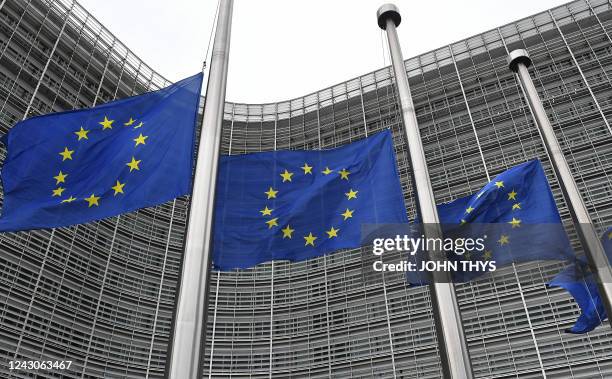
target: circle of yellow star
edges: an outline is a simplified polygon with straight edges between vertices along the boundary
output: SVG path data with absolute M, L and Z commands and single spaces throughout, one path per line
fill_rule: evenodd
M 80 141 L 82 139 L 88 139 L 88 136 L 89 130 L 86 130 L 81 126 L 79 131 L 73 133 L 76 134 L 78 137 L 78 141 Z
M 328 175 L 334 171 L 332 170 L 328 167 L 326 167 L 325 170 L 322 171 L 323 174 Z
M 62 194 L 65 190 L 65 188 L 59 187 L 51 192 L 53 192 L 53 197 L 59 196 L 63 195 Z
M 133 156 L 131 162 L 125 164 L 129 167 L 130 167 L 130 172 L 132 172 L 134 170 L 139 170 L 139 165 L 141 161 L 142 160 L 136 160 Z
M 328 234 L 328 235 L 330 239 L 334 237 L 337 237 L 338 235 L 337 233 L 341 230 L 337 229 L 336 229 L 332 226 L 330 230 L 325 232 Z
M 60 202 L 63 203 L 70 203 L 78 199 L 74 198 L 76 197 L 71 196 L 67 199 L 65 199 Z
M 103 130 L 110 129 L 112 129 L 112 124 L 114 121 L 115 120 L 110 120 L 105 116 L 104 115 L 104 120 L 101 122 L 98 123 L 103 126 Z
M 275 226 L 278 226 L 278 222 L 277 224 L 278 218 L 274 218 L 266 222 L 267 225 L 268 223 L 268 229 L 270 229 Z
M 279 175 L 283 178 L 283 182 L 289 181 L 290 182 L 291 182 L 291 178 L 293 174 L 294 173 L 289 172 L 285 169 L 284 173 L 282 173 Z
M 72 155 L 74 152 L 74 150 L 69 150 L 67 149 L 69 148 L 65 147 L 64 151 L 59 153 L 62 157 L 62 161 L 68 160 L 72 160 Z
M 137 120 L 134 120 L 131 116 L 128 122 L 124 123 L 124 126 L 130 126 Z
M 56 177 L 55 175 L 53 178 L 56 179 L 56 185 L 60 184 L 61 183 L 65 183 L 65 180 L 68 175 L 69 174 L 64 174 L 61 170 Z
M 516 200 L 517 192 L 514 191 L 514 189 L 509 193 L 508 194 L 508 200 Z
M 315 236 L 310 232 L 308 236 L 307 236 L 302 237 L 306 240 L 305 245 L 306 246 L 310 245 L 314 247 L 314 242 L 318 237 Z
M 126 183 L 119 183 L 121 182 L 117 180 L 116 185 L 112 187 L 111 187 L 115 192 L 114 191 L 114 196 L 115 196 L 120 193 L 123 194 L 124 194 L 123 187 L 124 187 Z
M 504 185 L 503 181 L 496 181 L 495 184 L 497 188 L 501 188 L 505 186 Z
M 135 147 L 141 144 L 145 145 L 146 144 L 145 142 L 148 137 L 149 136 L 143 136 L 142 133 L 136 138 L 132 140 L 135 141 Z
M 340 173 L 341 179 L 349 180 L 348 175 L 351 173 L 348 170 L 344 169 L 338 172 Z
M 304 174 L 312 174 L 312 169 L 313 167 L 308 165 L 307 163 L 304 163 L 304 166 L 301 167 L 304 172 Z
M 99 206 L 99 202 L 100 197 L 96 197 L 93 193 L 90 197 L 83 199 L 89 203 L 88 207 L 92 207 L 93 205 L 98 206 Z
M 507 222 L 512 225 L 512 228 L 516 228 L 521 226 L 521 220 L 513 217 L 511 221 Z
M 352 218 L 354 210 L 350 210 L 347 208 L 344 213 L 340 214 L 344 217 L 344 220 L 347 220 L 348 218 Z
M 351 189 L 350 190 L 348 193 L 345 193 L 346 197 L 347 195 L 347 200 L 354 199 L 352 198 L 357 198 L 357 193 L 360 191 L 355 191 Z
M 521 209 L 521 203 L 515 203 L 514 205 L 513 203 L 512 210 Z
M 271 212 L 275 209 L 269 209 L 266 205 L 264 209 L 259 212 L 262 213 L 262 216 L 269 216 L 273 213 Z
M 507 235 L 501 235 L 500 239 L 497 242 L 502 246 L 509 243 L 509 236 Z
M 270 187 L 268 191 L 266 192 L 264 192 L 267 196 L 268 199 L 275 198 L 278 192 L 271 187 Z
M 292 229 L 291 229 L 290 225 L 288 225 L 284 228 L 280 230 L 283 232 L 283 239 L 286 238 L 292 239 L 292 233 L 296 230 Z
M 474 210 L 474 208 L 470 206 L 466 209 L 466 210 L 465 212 L 469 214 L 470 213 Z

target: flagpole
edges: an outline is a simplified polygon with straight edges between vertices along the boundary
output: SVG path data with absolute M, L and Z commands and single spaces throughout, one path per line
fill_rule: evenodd
M 510 52 L 507 59 L 510 69 L 518 75 L 523 92 L 529 103 L 533 115 L 561 188 L 562 193 L 565 199 L 579 238 L 593 272 L 596 276 L 598 288 L 604 303 L 607 315 L 612 315 L 612 269 L 609 264 L 606 254 L 575 181 L 553 129 L 534 84 L 527 68 L 533 63 L 525 49 L 518 49 Z M 612 316 L 607 318 L 612 327 Z
M 172 341 L 167 370 L 169 379 L 193 379 L 200 378 L 201 370 L 200 362 L 205 344 L 205 329 L 207 313 L 209 275 L 211 263 L 212 231 L 215 189 L 225 100 L 229 54 L 233 0 L 220 0 L 218 17 L 210 66 L 193 187 L 190 204 L 189 216 L 173 330 Z
M 433 191 L 429 176 L 425 158 L 424 149 L 420 135 L 410 91 L 409 84 L 396 29 L 402 20 L 398 8 L 393 4 L 385 4 L 378 9 L 377 18 L 379 27 L 386 31 L 393 68 L 401 106 L 403 123 L 407 140 L 413 180 L 416 189 L 418 210 L 424 227 L 425 238 L 442 238 L 442 234 Z M 473 377 L 467 344 L 464 334 L 460 312 L 454 286 L 448 273 L 435 273 L 430 289 L 437 328 L 437 336 L 445 379 L 469 379 Z

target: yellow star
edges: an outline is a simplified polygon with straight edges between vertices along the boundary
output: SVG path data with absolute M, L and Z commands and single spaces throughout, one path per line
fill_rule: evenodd
M 53 197 L 59 196 L 63 195 L 62 194 L 65 190 L 65 188 L 59 187 L 51 192 L 53 192 Z
M 288 226 L 287 224 L 286 228 L 280 230 L 283 232 L 283 239 L 286 238 L 292 239 L 292 234 L 295 230 L 290 228 L 289 224 Z
M 483 258 L 488 261 L 489 260 L 491 259 L 492 255 L 492 251 L 490 250 L 486 250 L 483 255 Z
M 289 181 L 290 182 L 291 182 L 291 178 L 293 174 L 294 173 L 289 172 L 285 169 L 284 173 L 282 173 L 279 175 L 283 178 L 283 182 Z
M 275 198 L 278 192 L 271 187 L 270 187 L 268 191 L 266 192 L 264 192 L 267 196 L 268 199 Z
M 463 225 L 467 223 L 468 222 L 464 219 L 461 219 L 460 225 Z
M 93 193 L 90 197 L 83 199 L 89 203 L 89 206 L 87 207 L 91 207 L 94 205 L 99 206 L 98 200 L 99 202 L 100 197 L 96 197 Z
M 114 191 L 114 196 L 115 196 L 120 193 L 123 194 L 124 194 L 123 187 L 124 187 L 126 183 L 120 183 L 117 179 L 116 185 L 112 187 L 111 187 L 115 192 Z
M 62 161 L 68 160 L 72 160 L 72 155 L 74 152 L 74 150 L 69 150 L 67 149 L 69 148 L 65 147 L 64 151 L 59 153 L 62 157 L 63 158 Z
M 306 240 L 305 245 L 306 246 L 310 245 L 314 247 L 314 241 L 319 237 L 314 236 L 312 233 L 308 233 L 310 234 L 307 236 L 302 237 Z
M 262 213 L 262 216 L 270 216 L 272 213 L 273 209 L 269 209 L 267 206 L 262 210 L 259 212 Z
M 103 126 L 103 130 L 110 129 L 112 129 L 112 122 L 113 124 L 114 120 L 108 120 L 106 116 L 104 116 L 104 120 L 101 122 L 98 123 Z
M 516 193 L 514 190 L 514 189 L 509 193 L 508 194 L 508 200 L 516 200 L 517 191 Z
M 267 225 L 268 223 L 268 229 L 270 229 L 275 226 L 278 226 L 278 222 L 277 224 L 278 218 L 274 218 L 266 222 Z
M 306 174 L 312 174 L 312 168 L 314 167 L 307 165 L 309 164 L 305 163 L 304 166 L 300 167 L 303 169 L 305 175 Z
M 509 222 L 508 223 L 512 225 L 512 228 L 516 228 L 522 226 L 520 225 L 521 221 L 520 219 L 517 219 L 513 217 L 511 221 Z
M 353 198 L 357 198 L 357 193 L 360 191 L 355 191 L 351 189 L 350 190 L 348 193 L 345 193 L 346 197 L 347 195 L 347 200 L 349 200 Z
M 65 180 L 68 175 L 69 174 L 64 174 L 61 170 L 58 175 L 53 177 L 55 180 L 56 178 L 56 185 L 60 184 L 61 183 L 65 183 Z
M 128 122 L 124 123 L 125 126 L 130 126 L 137 120 L 134 120 L 131 116 Z
M 78 199 L 74 198 L 76 197 L 71 196 L 67 199 L 65 199 L 60 202 L 63 203 L 70 203 Z
M 136 160 L 133 156 L 131 162 L 125 164 L 129 167 L 130 167 L 130 172 L 132 172 L 134 170 L 139 170 L 139 165 L 141 161 L 142 160 Z
M 145 145 L 145 141 L 148 137 L 149 136 L 144 136 L 141 134 L 136 138 L 132 140 L 136 142 L 135 145 L 135 147 L 141 144 Z
M 337 233 L 341 230 L 337 229 L 336 229 L 332 226 L 330 230 L 325 232 L 328 234 L 328 235 L 330 239 L 338 236 Z
M 513 203 L 512 210 L 514 210 L 521 209 L 521 205 L 520 204 L 522 203 L 515 203 L 514 205 Z
M 608 233 L 608 239 L 611 240 L 612 240 L 612 231 Z
M 352 218 L 354 210 L 350 210 L 347 208 L 344 213 L 340 214 L 344 217 L 344 220 L 347 220 L 348 218 Z
M 330 167 L 326 167 L 325 170 L 322 171 L 323 174 L 328 175 L 334 171 L 328 168 Z
M 495 184 L 497 188 L 501 188 L 505 186 L 504 185 L 503 181 L 496 181 Z
M 85 129 L 81 126 L 79 131 L 73 133 L 76 134 L 78 137 L 78 141 L 80 141 L 82 139 L 88 139 L 88 136 L 89 130 L 83 130 Z
M 351 173 L 348 170 L 344 169 L 340 171 L 339 172 L 339 173 L 341 177 L 341 179 L 346 179 L 347 181 L 349 180 L 348 175 Z
M 470 213 L 474 210 L 474 208 L 470 206 L 466 209 L 466 210 L 465 212 L 469 214 Z
M 507 235 L 501 235 L 500 239 L 497 242 L 502 246 L 509 243 L 509 236 Z
M 138 129 L 142 127 L 144 124 L 145 123 L 141 121 L 138 125 L 134 127 L 134 129 Z

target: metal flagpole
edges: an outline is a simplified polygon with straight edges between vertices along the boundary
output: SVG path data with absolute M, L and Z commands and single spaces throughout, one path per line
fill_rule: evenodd
M 172 379 L 195 379 L 201 377 L 200 362 L 203 352 L 207 311 L 209 273 L 210 268 L 214 199 L 225 99 L 229 54 L 233 0 L 220 0 L 218 17 L 210 66 L 197 159 L 184 252 L 181 277 L 174 323 L 174 330 L 169 361 L 168 377 Z
M 386 30 L 391 58 L 397 86 L 407 140 L 414 185 L 416 190 L 418 207 L 426 238 L 443 238 L 433 192 L 429 176 L 425 156 L 410 91 L 408 79 L 396 30 L 401 21 L 401 17 L 398 9 L 394 4 L 385 4 L 378 9 L 377 14 L 378 24 L 381 29 Z M 461 317 L 454 286 L 448 273 L 434 273 L 430 289 L 437 327 L 437 336 L 443 364 L 444 377 L 452 379 L 469 379 L 473 377 L 467 344 L 464 334 Z
M 532 62 L 526 50 L 522 49 L 511 51 L 507 59 L 510 69 L 518 75 L 524 94 L 528 101 L 542 139 L 549 156 L 563 195 L 568 205 L 569 211 L 578 234 L 581 243 L 593 272 L 597 277 L 597 284 L 608 315 L 612 315 L 612 269 L 609 264 L 603 247 L 590 217 L 586 206 L 579 192 L 577 184 L 574 180 L 567 162 L 546 113 L 534 84 L 529 74 L 528 68 Z M 612 326 L 612 317 L 607 318 Z

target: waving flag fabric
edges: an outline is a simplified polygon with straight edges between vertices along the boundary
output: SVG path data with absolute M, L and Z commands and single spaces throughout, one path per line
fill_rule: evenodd
M 280 151 L 221 157 L 216 199 L 213 253 L 213 264 L 218 269 L 225 270 L 251 267 L 263 262 L 274 260 L 302 261 L 343 248 L 353 248 L 361 245 L 361 226 L 365 224 L 386 223 L 407 223 L 407 217 L 394 156 L 391 132 L 385 131 L 373 136 L 336 149 L 317 151 Z
M 607 314 L 594 277 L 590 272 L 585 257 L 581 256 L 575 262 L 571 264 L 553 278 L 548 284 L 549 286 L 563 288 L 569 292 L 581 309 L 581 313 L 573 326 L 565 331 L 574 334 L 581 334 L 589 332 L 593 330 L 607 319 Z M 612 226 L 601 236 L 601 240 L 608 259 L 608 263 L 612 264 Z
M 4 193 L 4 202 L 0 220 L 0 231 L 14 231 L 30 229 L 59 227 L 88 222 L 159 204 L 189 192 L 192 168 L 195 125 L 203 74 L 197 74 L 161 90 L 111 102 L 93 108 L 50 114 L 31 118 L 16 124 L 2 140 L 8 147 L 8 156 L 1 171 Z

